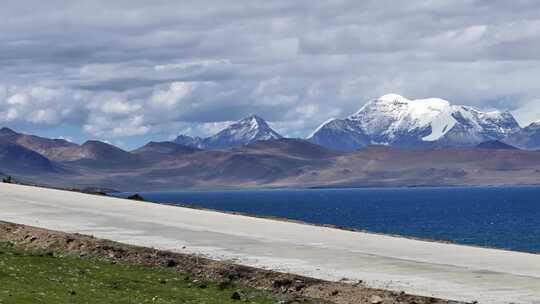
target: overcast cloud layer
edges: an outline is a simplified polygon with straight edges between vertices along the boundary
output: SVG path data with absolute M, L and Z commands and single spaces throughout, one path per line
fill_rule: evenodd
M 267 119 L 276 130 L 288 136 L 304 136 L 327 118 L 346 116 L 361 107 L 367 100 L 388 93 L 397 93 L 410 98 L 442 97 L 456 104 L 472 105 L 484 109 L 511 109 L 523 126 L 540 118 L 540 3 L 534 0 L 491 1 L 392 1 L 280 1 L 133 1 L 53 1 L 2 1 L 0 12 L 0 124 L 21 130 L 56 137 L 69 137 L 79 141 L 89 138 L 103 139 L 131 148 L 148 140 L 165 140 L 179 133 L 206 135 L 253 112 Z

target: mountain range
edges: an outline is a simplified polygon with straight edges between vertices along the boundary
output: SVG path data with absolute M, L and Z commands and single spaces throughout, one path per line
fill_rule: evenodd
M 86 189 L 115 189 L 121 191 L 171 191 L 185 189 L 205 189 L 279 187 L 354 187 L 383 186 L 514 185 L 540 185 L 540 152 L 520 150 L 498 141 L 486 142 L 477 147 L 406 149 L 389 146 L 373 145 L 351 152 L 339 152 L 304 140 L 282 138 L 263 141 L 224 150 L 204 150 L 185 146 L 170 142 L 152 142 L 131 152 L 114 149 L 105 143 L 91 145 L 94 152 L 79 160 L 50 160 L 41 154 L 17 144 L 0 140 L 0 172 L 12 176 L 19 181 L 57 187 Z M 112 158 L 102 157 L 112 151 L 116 154 Z M 89 149 L 87 145 L 81 145 L 80 149 Z
M 260 117 L 252 115 L 235 123 L 214 135 L 206 138 L 180 136 L 174 141 L 152 142 L 132 151 L 126 151 L 107 143 L 91 140 L 80 145 L 61 139 L 52 139 L 20 133 L 7 128 L 0 129 L 0 172 L 22 181 L 58 187 L 105 188 L 126 191 L 150 191 L 204 188 L 287 187 L 338 187 L 456 185 L 509 185 L 540 184 L 540 152 L 535 151 L 540 143 L 540 122 L 521 129 L 509 112 L 482 112 L 469 107 L 452 105 L 442 99 L 408 100 L 398 95 L 387 95 L 369 102 L 356 113 L 344 119 L 333 119 L 323 124 L 306 139 L 288 139 L 277 133 Z
M 305 139 L 311 142 L 338 151 L 353 151 L 369 145 L 386 145 L 405 148 L 458 147 L 472 147 L 487 141 L 501 141 L 520 148 L 530 150 L 540 149 L 540 122 L 534 123 L 523 129 L 509 111 L 481 111 L 472 107 L 452 104 L 448 101 L 437 98 L 410 100 L 397 94 L 389 94 L 369 101 L 355 113 L 343 119 L 330 119 L 322 124 Z M 273 130 L 266 121 L 254 114 L 233 124 L 212 136 L 204 138 L 179 135 L 173 142 L 200 149 L 216 150 L 252 144 L 257 141 L 284 138 L 280 134 Z
M 94 160 L 113 161 L 120 160 L 125 161 L 133 157 L 131 154 L 115 146 L 96 140 L 90 140 L 80 145 L 61 139 L 51 139 L 37 136 L 18 133 L 8 128 L 2 128 L 0 131 L 0 143 L 7 144 L 16 145 L 27 150 L 37 153 L 51 161 L 62 162 L 69 162 L 83 160 Z

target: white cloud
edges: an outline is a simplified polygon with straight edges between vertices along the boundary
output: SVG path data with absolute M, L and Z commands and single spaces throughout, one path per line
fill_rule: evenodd
M 114 120 L 104 116 L 92 116 L 88 123 L 83 126 L 84 131 L 89 134 L 96 137 L 111 138 L 133 136 L 139 136 L 147 134 L 151 130 L 150 126 L 145 124 L 143 116 L 139 115 L 133 117 L 120 120 L 116 119 Z
M 222 122 L 202 123 L 199 128 L 200 129 L 197 133 L 202 135 L 203 136 L 209 136 L 214 134 L 234 123 L 234 121 L 222 121 Z
M 129 114 L 138 110 L 142 107 L 141 106 L 137 104 L 133 104 L 128 102 L 128 101 L 117 99 L 112 99 L 114 100 L 109 100 L 102 104 L 100 108 L 101 111 L 106 114 L 117 115 L 124 115 Z
M 26 105 L 28 102 L 28 97 L 26 94 L 18 93 L 11 96 L 7 99 L 7 103 L 10 105 Z
M 16 120 L 18 117 L 18 113 L 17 109 L 13 108 L 10 108 L 0 113 L 0 121 L 9 122 Z
M 181 82 L 175 82 L 170 84 L 169 88 L 165 90 L 159 90 L 154 92 L 150 99 L 151 103 L 156 106 L 162 106 L 171 107 L 176 105 L 179 103 L 191 93 L 195 87 L 195 85 L 191 83 Z
M 511 3 L 500 1 L 436 1 L 410 0 L 397 5 L 391 0 L 369 1 L 269 1 L 255 5 L 248 1 L 148 2 L 137 1 L 129 4 L 98 0 L 86 3 L 62 1 L 62 11 L 41 1 L 11 2 L 2 6 L 0 17 L 4 22 L 2 34 L 0 76 L 0 122 L 16 126 L 48 127 L 69 124 L 91 135 L 122 137 L 177 133 L 185 129 L 195 135 L 205 135 L 250 113 L 256 113 L 273 122 L 284 134 L 305 135 L 328 117 L 348 115 L 362 106 L 365 101 L 389 92 L 396 92 L 412 98 L 441 97 L 456 103 L 486 108 L 512 109 L 522 123 L 540 119 L 539 88 L 537 78 L 540 73 L 540 33 L 539 2 L 527 0 Z M 88 14 L 88 10 L 107 13 Z
M 58 123 L 59 118 L 56 113 L 56 112 L 50 109 L 37 109 L 39 110 L 32 111 L 29 116 L 28 120 L 33 123 L 40 124 L 44 124 L 53 125 L 57 123 Z
M 0 120 L 5 122 L 26 123 L 41 125 L 55 125 L 59 123 L 76 119 L 83 111 L 85 101 L 84 94 L 79 94 L 74 91 L 67 89 L 54 89 L 37 86 L 4 86 L 0 95 L 0 106 L 2 109 L 0 116 Z
M 195 61 L 188 62 L 176 63 L 156 65 L 154 68 L 158 71 L 182 70 L 188 69 L 205 68 L 217 66 L 229 65 L 231 64 L 230 60 L 224 59 L 218 59 L 220 60 L 212 59 Z
M 512 113 L 516 118 L 523 128 L 531 123 L 540 121 L 540 99 L 535 99 L 526 102 L 520 106 L 517 110 L 513 111 Z

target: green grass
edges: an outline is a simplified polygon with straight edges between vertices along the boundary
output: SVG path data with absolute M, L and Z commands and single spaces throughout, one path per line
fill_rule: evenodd
M 224 304 L 231 303 L 255 303 L 259 304 L 276 303 L 277 299 L 251 296 L 246 294 L 257 294 L 250 291 L 243 291 L 243 301 L 233 300 L 231 296 L 236 289 L 221 289 L 213 283 L 197 283 L 187 280 L 172 269 L 131 265 L 112 264 L 107 262 L 66 256 L 62 257 L 56 257 L 36 252 L 30 252 L 0 245 L 0 303 L 26 303 L 30 304 L 43 303 L 176 303 Z

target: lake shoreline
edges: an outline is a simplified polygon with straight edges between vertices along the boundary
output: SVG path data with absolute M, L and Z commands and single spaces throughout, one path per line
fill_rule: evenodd
M 450 239 L 430 238 L 404 234 L 379 232 L 371 230 L 336 224 L 326 224 L 310 222 L 305 220 L 296 219 L 280 216 L 264 215 L 246 212 L 211 208 L 201 206 L 196 203 L 184 202 L 156 201 L 148 198 L 147 194 L 188 193 L 204 193 L 208 191 L 200 190 L 202 191 L 154 192 L 124 192 L 107 194 L 108 196 L 125 199 L 127 195 L 137 194 L 142 195 L 146 202 L 171 206 L 223 213 L 225 214 L 238 215 L 257 218 L 274 220 L 314 226 L 332 228 L 347 231 L 358 232 L 416 240 L 466 246 L 489 249 L 494 249 L 515 252 L 513 251 L 535 254 L 540 254 L 539 250 L 517 250 L 509 247 L 484 245 L 471 243 L 463 243 Z M 496 186 L 488 187 L 461 187 L 404 187 L 382 188 L 354 188 L 359 190 L 416 190 L 414 189 L 423 190 L 428 189 L 445 190 L 450 189 L 454 190 L 465 189 L 480 189 L 484 188 L 489 189 L 537 189 L 538 187 L 529 186 L 509 187 L 500 187 Z M 227 193 L 238 192 L 294 191 L 317 190 L 328 190 L 333 191 L 352 190 L 353 188 L 347 188 L 297 189 L 285 189 L 280 189 L 232 190 L 218 190 L 209 192 L 223 192 Z
M 217 191 L 221 192 L 254 191 L 254 192 L 275 191 L 332 190 L 352 190 L 356 189 L 361 190 L 403 190 L 426 189 L 479 189 L 484 188 L 491 189 L 504 188 L 513 189 L 540 188 L 540 185 L 513 185 L 501 186 L 497 185 L 483 186 L 414 186 L 392 187 L 361 187 L 339 188 L 326 187 L 318 188 L 275 188 L 237 189 L 186 189 L 179 191 L 130 191 L 122 192 L 114 190 L 104 191 L 87 190 L 74 188 L 65 188 L 51 187 L 43 185 L 20 183 L 13 183 L 20 185 L 48 189 L 73 192 L 124 199 L 128 199 L 118 194 L 128 195 L 133 194 L 158 193 L 197 192 L 203 193 L 208 191 L 212 192 Z M 320 224 L 291 218 L 275 216 L 267 216 L 244 212 L 220 210 L 198 206 L 193 203 L 181 203 L 152 201 L 145 198 L 144 202 L 184 208 L 216 212 L 227 214 L 274 220 L 335 229 L 354 232 L 359 232 L 378 235 L 409 239 L 414 240 L 466 246 L 489 249 L 493 249 L 514 252 L 520 252 L 532 254 L 540 254 L 540 251 L 532 250 L 518 250 L 506 247 L 482 245 L 467 243 L 462 243 L 449 239 L 443 239 L 420 237 L 395 233 L 387 233 L 333 224 Z

